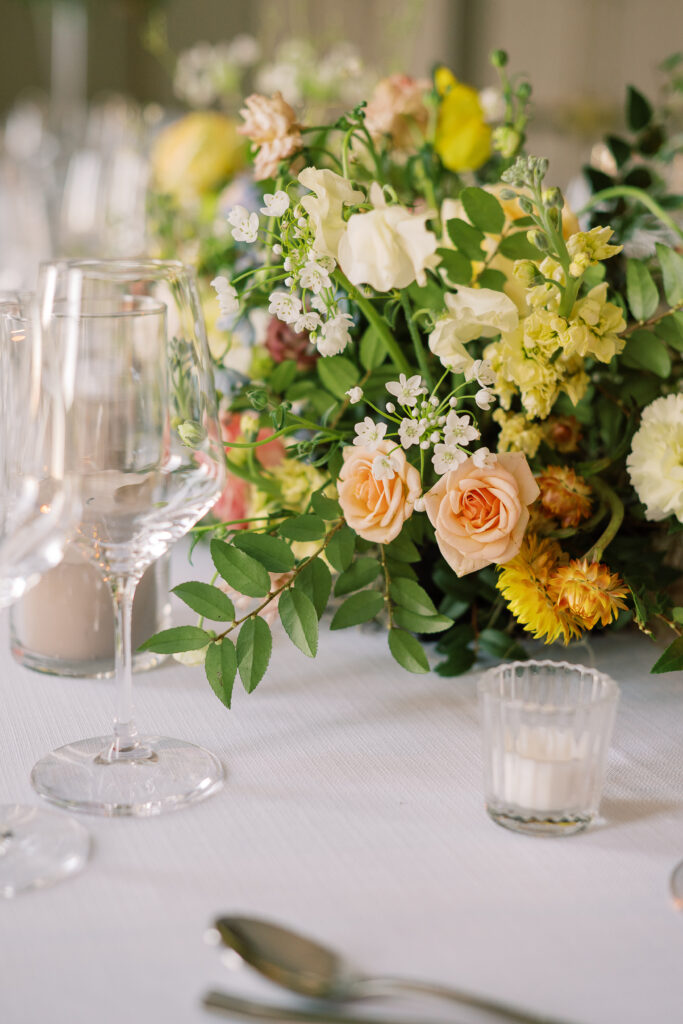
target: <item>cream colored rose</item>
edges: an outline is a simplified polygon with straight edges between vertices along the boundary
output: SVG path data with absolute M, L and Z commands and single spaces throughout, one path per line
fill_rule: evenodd
M 408 463 L 404 452 L 389 441 L 382 441 L 371 451 L 362 447 L 349 446 L 344 449 L 344 463 L 339 478 L 338 488 L 339 500 L 347 523 L 361 538 L 381 544 L 387 544 L 398 536 L 404 523 L 413 513 L 415 500 L 420 496 L 421 484 L 419 471 Z M 372 467 L 376 457 L 390 453 L 394 475 L 391 479 L 378 480 L 374 477 Z
M 339 243 L 338 260 L 342 270 L 353 284 L 370 284 L 376 291 L 387 292 L 394 288 L 404 288 L 416 281 L 423 286 L 426 282 L 425 270 L 437 266 L 439 261 L 436 251 L 438 243 L 435 234 L 426 228 L 426 221 L 435 215 L 429 209 L 416 215 L 402 205 L 388 205 L 379 184 L 374 182 L 369 193 L 374 208 L 368 212 L 355 214 L 350 217 Z
M 503 293 L 490 289 L 459 286 L 457 293 L 445 293 L 447 314 L 438 320 L 428 340 L 430 349 L 442 363 L 457 372 L 464 372 L 474 360 L 464 347 L 466 343 L 480 337 L 492 337 L 498 334 L 511 332 L 518 326 L 519 316 L 515 303 Z
M 313 193 L 302 197 L 301 204 L 313 223 L 315 230 L 314 248 L 317 253 L 337 259 L 339 242 L 346 229 L 346 223 L 343 218 L 343 205 L 359 203 L 364 199 L 364 193 L 353 188 L 347 179 L 330 170 L 307 167 L 301 171 L 298 177 L 299 182 Z
M 493 563 L 504 564 L 518 553 L 529 518 L 528 506 L 539 495 L 539 489 L 522 452 L 499 453 L 492 467 L 476 468 L 472 457 L 440 479 L 425 496 L 426 511 L 435 529 L 437 543 L 444 558 L 459 577 Z

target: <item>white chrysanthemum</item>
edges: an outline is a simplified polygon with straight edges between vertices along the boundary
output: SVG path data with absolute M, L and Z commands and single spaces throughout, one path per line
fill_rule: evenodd
M 683 393 L 658 398 L 644 409 L 640 427 L 633 437 L 631 451 L 627 459 L 627 467 L 632 484 L 640 500 L 646 507 L 646 517 L 651 520 L 661 520 L 672 514 L 683 523 Z

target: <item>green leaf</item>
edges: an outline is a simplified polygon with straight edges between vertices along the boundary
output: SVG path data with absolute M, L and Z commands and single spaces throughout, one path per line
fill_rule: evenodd
M 389 648 L 394 659 L 406 670 L 413 673 L 425 673 L 429 671 L 429 665 L 427 657 L 422 646 L 416 638 L 404 630 L 393 628 L 389 630 L 388 638 Z
M 498 270 L 487 268 L 478 275 L 477 282 L 481 287 L 503 292 L 504 287 L 507 283 L 507 278 L 505 274 Z
M 344 572 L 337 579 L 334 590 L 335 596 L 342 596 L 364 587 L 375 580 L 380 572 L 380 564 L 376 558 L 366 557 L 360 557 Z
M 462 253 L 456 250 L 441 247 L 437 249 L 437 255 L 441 258 L 440 267 L 446 274 L 450 282 L 456 285 L 458 284 L 469 285 L 472 279 L 473 273 L 471 261 Z
M 484 239 L 484 235 L 482 231 L 460 218 L 454 218 L 447 221 L 446 227 L 450 239 L 460 252 L 472 260 L 480 260 L 484 259 L 481 245 Z
M 138 647 L 139 651 L 149 650 L 157 653 L 170 654 L 198 650 L 210 643 L 213 635 L 196 626 L 180 626 L 165 630 L 155 634 Z
M 521 259 L 530 259 L 536 261 L 542 260 L 544 254 L 534 245 L 528 239 L 525 231 L 517 231 L 502 239 L 498 247 L 498 252 L 502 255 L 512 260 Z
M 627 299 L 634 318 L 639 321 L 643 321 L 652 316 L 657 308 L 659 300 L 659 293 L 654 281 L 647 268 L 641 261 L 630 258 L 627 262 L 626 276 L 627 280 Z
M 483 629 L 479 634 L 478 639 L 480 646 L 484 648 L 487 652 L 500 659 L 511 659 L 526 660 L 528 656 L 524 649 L 512 638 L 502 631 L 488 628 L 490 629 Z
M 441 632 L 453 625 L 453 619 L 438 614 L 432 615 L 422 615 L 400 606 L 394 609 L 393 618 L 399 627 L 417 633 L 434 633 Z
M 662 271 L 664 292 L 669 305 L 674 308 L 683 302 L 683 257 L 673 249 L 657 243 L 655 247 Z
M 349 360 L 341 355 L 320 358 L 316 365 L 318 375 L 323 386 L 332 394 L 339 398 L 344 399 L 346 391 L 357 384 L 360 377 L 359 369 Z
M 262 679 L 268 666 L 272 649 L 272 635 L 268 624 L 259 615 L 246 620 L 242 626 L 238 638 L 236 648 L 238 670 L 244 687 L 247 692 L 251 693 Z
M 341 517 L 342 513 L 341 507 L 336 500 L 323 494 L 319 490 L 312 495 L 311 500 L 314 511 L 325 520 L 332 520 Z
M 651 331 L 644 329 L 635 330 L 628 339 L 625 348 L 620 357 L 622 362 L 627 366 L 647 370 L 663 378 L 669 377 L 671 369 L 671 358 L 666 345 Z
M 683 624 L 683 607 L 677 606 L 672 609 L 672 620 L 680 624 Z
M 441 676 L 446 677 L 461 675 L 470 669 L 476 660 L 476 654 L 468 647 L 462 645 L 451 650 L 446 659 L 435 666 L 435 672 Z
M 498 234 L 502 232 L 505 221 L 505 214 L 497 198 L 491 193 L 476 187 L 466 187 L 459 193 L 459 198 L 462 202 L 469 219 L 474 226 L 487 233 Z
M 229 597 L 218 588 L 212 585 L 200 582 L 188 582 L 179 585 L 172 589 L 173 593 L 198 614 L 217 622 L 232 622 L 235 618 L 235 608 Z
M 287 634 L 294 644 L 308 657 L 315 657 L 318 646 L 318 618 L 316 610 L 312 602 L 306 594 L 301 590 L 290 589 L 283 592 L 279 598 L 278 609 L 281 621 Z
M 226 707 L 230 709 L 234 681 L 237 669 L 237 655 L 232 641 L 226 637 L 221 640 L 211 643 L 207 651 L 205 662 L 205 671 L 207 679 L 216 695 Z
M 613 135 L 609 135 L 604 139 L 613 157 L 618 168 L 620 168 L 624 165 L 631 155 L 631 146 L 625 140 Z
M 291 570 L 295 563 L 295 558 L 288 544 L 280 538 L 246 531 L 241 531 L 234 536 L 232 541 L 233 545 L 244 551 L 253 558 L 260 562 L 268 572 L 284 573 Z
M 332 583 L 330 571 L 321 558 L 318 557 L 307 563 L 297 576 L 294 585 L 294 589 L 306 594 L 311 601 L 319 619 L 325 610 L 330 595 Z
M 326 556 L 331 565 L 338 571 L 343 571 L 348 568 L 353 558 L 355 543 L 355 533 L 350 527 L 344 526 L 332 536 L 326 548 Z
M 285 359 L 275 367 L 268 377 L 268 382 L 269 386 L 274 393 L 281 395 L 292 385 L 297 374 L 297 366 L 295 361 L 290 359 Z
M 655 325 L 654 329 L 657 335 L 665 341 L 670 346 L 678 351 L 683 351 L 683 313 L 677 312 L 666 316 Z
M 326 530 L 322 517 L 315 515 L 308 514 L 288 519 L 278 527 L 278 532 L 283 536 L 291 540 L 308 542 L 318 540 L 324 537 Z
M 214 538 L 210 545 L 212 559 L 215 567 L 223 579 L 234 589 L 239 593 L 253 597 L 264 597 L 270 592 L 270 578 L 268 573 L 261 563 L 246 553 L 223 541 Z
M 420 561 L 421 555 L 416 545 L 401 533 L 395 540 L 385 547 L 385 552 L 388 557 L 401 562 L 415 562 Z
M 392 560 L 387 558 L 387 567 L 388 573 L 391 579 L 404 578 L 417 581 L 417 574 L 409 563 Z
M 361 339 L 359 354 L 361 364 L 363 368 L 370 371 L 380 366 L 386 358 L 387 352 L 384 342 L 379 334 L 374 327 L 369 326 L 364 333 Z
M 634 87 L 629 85 L 627 86 L 626 109 L 626 117 L 627 123 L 631 131 L 636 132 L 641 131 L 651 121 L 653 112 L 652 107 L 648 100 Z
M 678 637 L 663 653 L 652 668 L 651 673 L 660 673 L 683 670 L 683 637 Z
M 371 590 L 355 594 L 345 600 L 337 610 L 330 624 L 330 629 L 335 630 L 350 627 L 372 619 L 384 608 L 384 597 L 380 592 Z
M 390 596 L 395 603 L 419 614 L 428 616 L 437 614 L 437 610 L 428 594 L 419 584 L 409 579 L 399 579 L 392 580 L 390 587 Z

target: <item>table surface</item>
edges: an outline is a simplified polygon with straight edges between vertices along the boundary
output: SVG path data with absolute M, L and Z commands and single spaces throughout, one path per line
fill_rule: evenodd
M 172 662 L 135 679 L 135 698 L 140 729 L 194 740 L 217 753 L 228 769 L 225 787 L 205 803 L 150 820 L 83 818 L 93 837 L 92 859 L 81 876 L 0 904 L 0 1020 L 5 1024 L 79 1024 L 83 1021 L 197 1024 L 214 1019 L 199 1006 L 202 993 L 211 987 L 278 1000 L 279 992 L 243 971 L 229 971 L 203 937 L 214 916 L 235 911 L 280 920 L 324 940 L 369 971 L 425 977 L 486 994 L 582 1024 L 678 1024 L 683 1018 L 683 916 L 675 910 L 667 890 L 670 872 L 683 853 L 683 674 L 649 675 L 655 652 L 646 639 L 619 634 L 593 641 L 594 662 L 620 681 L 622 693 L 599 822 L 578 836 L 550 840 L 516 835 L 490 822 L 483 805 L 474 672 L 456 679 L 408 675 L 392 663 L 382 635 L 355 630 L 332 633 L 324 629 L 318 659 L 309 661 L 278 634 L 269 673 L 252 696 L 237 690 L 230 713 L 214 697 L 201 671 Z M 40 676 L 15 664 L 7 652 L 5 615 L 0 636 L 0 802 L 39 802 L 27 779 L 38 757 L 69 740 L 107 732 L 113 701 L 112 682 Z M 464 1023 L 483 1017 L 451 1008 L 442 1019 Z M 176 579 L 198 578 L 181 557 L 173 568 Z M 439 1017 L 436 1001 L 416 1015 L 422 1021 Z M 569 660 L 587 661 L 590 651 L 570 647 Z

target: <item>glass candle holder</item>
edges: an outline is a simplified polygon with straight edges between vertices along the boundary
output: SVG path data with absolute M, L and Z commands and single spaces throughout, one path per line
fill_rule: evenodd
M 12 654 L 19 663 L 33 670 L 58 676 L 104 678 L 114 675 L 114 616 L 110 590 L 97 570 L 72 546 L 68 546 L 61 564 L 45 574 L 35 587 L 22 597 L 10 610 L 10 638 Z M 145 572 L 138 587 L 133 604 L 132 625 L 133 671 L 138 672 L 153 668 L 164 660 L 164 656 L 147 651 L 138 653 L 136 648 L 152 635 L 171 626 L 171 608 L 169 596 L 169 555 L 164 555 Z
M 478 696 L 483 728 L 483 754 L 486 809 L 494 821 L 517 832 L 545 836 L 573 834 L 585 828 L 597 815 L 603 782 L 607 751 L 610 742 L 619 694 L 618 686 L 610 677 L 594 669 L 564 662 L 530 660 L 499 665 L 483 674 L 478 683 Z

